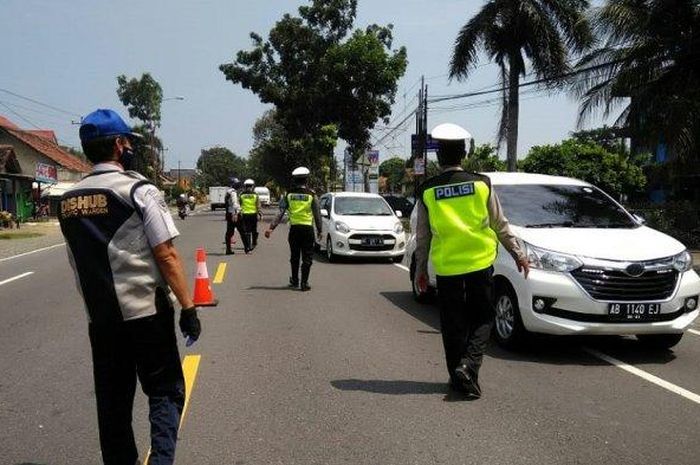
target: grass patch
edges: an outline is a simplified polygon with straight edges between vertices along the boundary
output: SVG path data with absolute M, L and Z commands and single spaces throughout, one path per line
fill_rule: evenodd
M 33 232 L 0 232 L 0 240 L 26 239 L 39 237 L 44 236 L 44 234 Z

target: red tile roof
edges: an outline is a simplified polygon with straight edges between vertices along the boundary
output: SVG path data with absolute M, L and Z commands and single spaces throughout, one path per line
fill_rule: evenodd
M 19 127 L 13 123 L 8 119 L 0 115 L 0 127 L 2 127 L 14 129 L 19 129 Z
M 26 132 L 36 135 L 51 142 L 55 144 L 58 144 L 57 138 L 53 130 L 42 129 L 39 129 L 35 130 L 26 130 Z
M 90 173 L 93 167 L 88 163 L 62 149 L 56 144 L 29 131 L 4 127 L 3 129 L 12 136 L 29 146 L 36 151 L 49 158 L 66 169 L 83 173 Z

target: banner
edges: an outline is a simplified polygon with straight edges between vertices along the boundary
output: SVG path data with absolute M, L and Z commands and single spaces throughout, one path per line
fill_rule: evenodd
M 57 169 L 55 165 L 51 165 L 38 162 L 36 163 L 35 176 L 36 181 L 40 182 L 49 183 L 57 183 Z

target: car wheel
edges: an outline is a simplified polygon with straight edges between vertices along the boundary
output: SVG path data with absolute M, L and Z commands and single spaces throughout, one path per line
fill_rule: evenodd
M 680 334 L 656 334 L 638 335 L 636 336 L 640 344 L 650 349 L 663 350 L 670 349 L 679 343 L 683 336 L 681 332 Z
M 336 261 L 336 255 L 333 251 L 333 247 L 331 237 L 329 236 L 327 237 L 326 246 L 326 257 L 328 261 L 332 263 Z
M 527 336 L 527 332 L 522 323 L 517 298 L 514 291 L 508 283 L 496 283 L 495 316 L 495 321 L 493 330 L 493 334 L 498 344 L 507 349 L 516 349 L 520 347 Z
M 410 278 L 412 294 L 415 301 L 419 303 L 425 304 L 432 303 L 435 297 L 435 288 L 429 285 L 427 292 L 421 293 L 416 284 L 416 268 L 415 257 L 413 257 L 411 261 L 409 274 Z

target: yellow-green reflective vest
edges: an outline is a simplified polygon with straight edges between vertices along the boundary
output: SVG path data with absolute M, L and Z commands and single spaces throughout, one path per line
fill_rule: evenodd
M 241 207 L 241 214 L 257 214 L 258 208 L 257 210 L 258 195 L 253 193 L 243 193 L 240 195 Z
M 490 194 L 490 187 L 485 180 L 460 181 L 457 175 L 456 179 L 449 184 L 432 186 L 428 185 L 423 192 L 422 199 L 428 211 L 432 236 L 430 252 L 433 266 L 437 275 L 444 276 L 453 276 L 482 270 L 491 266 L 496 261 L 498 242 L 496 234 L 490 227 L 489 215 L 487 206 Z
M 287 206 L 289 213 L 289 219 L 290 225 L 300 225 L 313 226 L 313 213 L 312 209 L 313 195 L 302 193 L 290 193 L 286 195 L 287 201 Z

